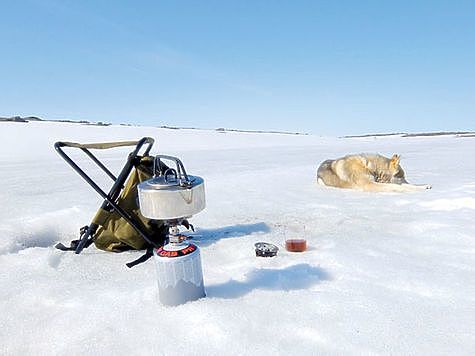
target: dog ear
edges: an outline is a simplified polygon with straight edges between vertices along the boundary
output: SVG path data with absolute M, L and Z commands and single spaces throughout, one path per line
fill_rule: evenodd
M 393 167 L 397 167 L 399 165 L 400 159 L 400 155 L 396 154 L 394 154 L 391 159 L 390 165 Z

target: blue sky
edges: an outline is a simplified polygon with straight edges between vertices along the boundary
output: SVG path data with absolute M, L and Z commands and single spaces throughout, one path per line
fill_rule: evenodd
M 373 132 L 463 130 L 475 130 L 475 1 L 316 1 L 230 1 L 223 0 L 179 1 L 74 1 L 44 0 L 8 1 L 0 0 L 0 116 L 33 115 L 48 118 L 213 128 L 269 129 L 311 132 L 317 134 L 352 134 Z

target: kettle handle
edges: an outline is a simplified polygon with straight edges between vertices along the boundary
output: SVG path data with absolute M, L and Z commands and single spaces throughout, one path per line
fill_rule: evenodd
M 171 175 L 174 177 L 174 182 L 177 182 L 178 180 L 178 175 L 176 169 L 172 168 L 167 168 L 163 174 L 164 180 L 168 183 L 170 183 L 170 181 L 168 177 Z
M 163 175 L 160 169 L 160 164 L 162 160 L 167 160 L 175 162 L 176 167 L 175 174 L 181 186 L 188 186 L 192 184 L 187 174 L 183 164 L 180 159 L 176 157 L 167 155 L 156 155 L 154 159 L 153 170 L 154 177 L 157 177 L 157 171 L 159 176 L 166 175 L 166 171 Z

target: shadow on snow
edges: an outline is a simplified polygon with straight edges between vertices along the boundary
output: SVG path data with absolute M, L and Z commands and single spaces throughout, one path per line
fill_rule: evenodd
M 239 237 L 249 235 L 256 233 L 267 233 L 271 231 L 268 225 L 262 222 L 258 223 L 248 224 L 240 224 L 213 229 L 197 229 L 197 233 L 193 236 L 193 240 L 200 243 L 198 245 L 205 247 L 210 245 L 222 239 Z
M 255 290 L 282 290 L 287 291 L 305 289 L 319 283 L 321 281 L 330 280 L 331 276 L 326 271 L 319 267 L 315 267 L 308 264 L 297 264 L 281 269 L 255 269 L 248 273 L 244 281 L 237 281 L 232 279 L 224 283 L 206 286 L 207 297 L 228 299 L 237 298 L 247 294 Z

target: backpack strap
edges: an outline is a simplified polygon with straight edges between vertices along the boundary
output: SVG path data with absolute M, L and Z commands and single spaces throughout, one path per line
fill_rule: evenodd
M 69 247 L 61 243 L 57 243 L 54 247 L 62 251 L 75 251 L 80 240 L 72 240 Z
M 80 228 L 80 238 L 76 240 L 72 240 L 69 247 L 61 243 L 56 244 L 55 247 L 56 248 L 63 251 L 76 251 L 81 242 L 85 245 L 81 248 L 86 248 L 90 246 L 92 244 L 93 240 L 93 236 L 95 232 L 90 228 L 91 227 L 87 225 Z M 86 242 L 82 242 L 85 238 Z
M 146 251 L 142 256 L 135 260 L 125 264 L 129 268 L 131 268 L 146 261 L 152 257 L 153 255 L 153 247 L 148 247 Z

